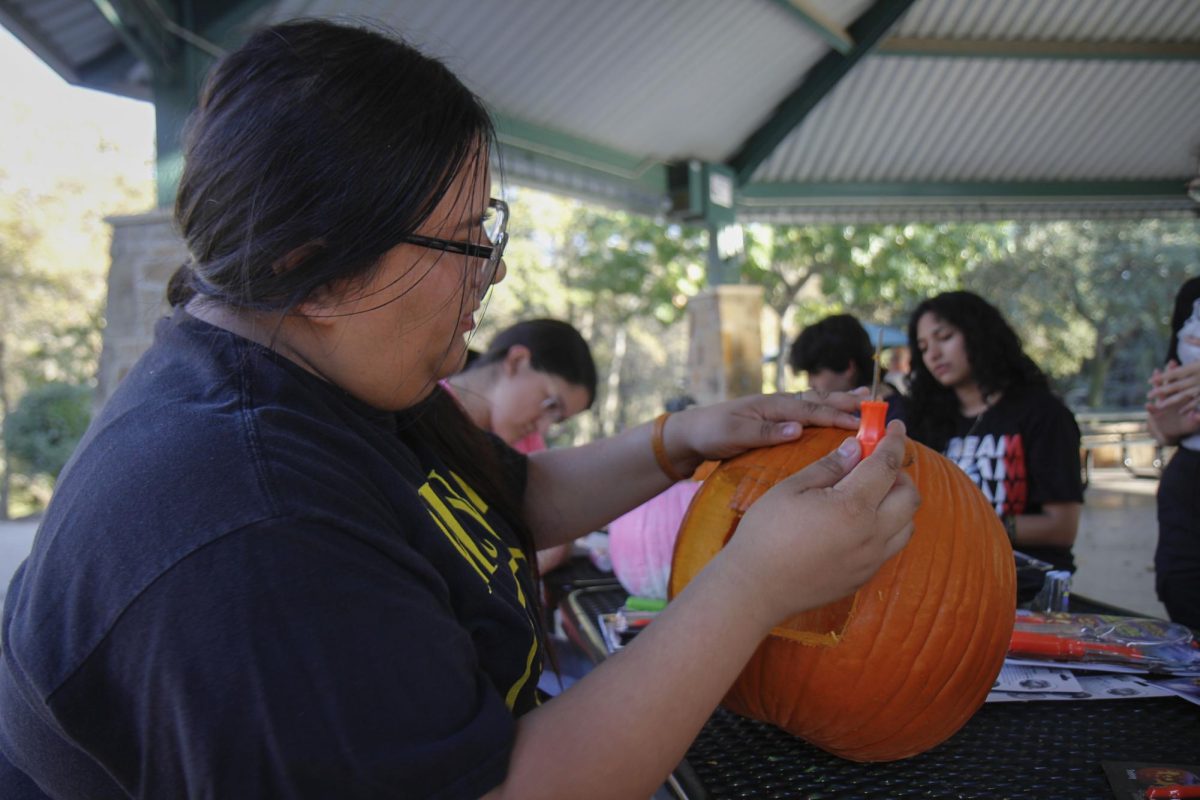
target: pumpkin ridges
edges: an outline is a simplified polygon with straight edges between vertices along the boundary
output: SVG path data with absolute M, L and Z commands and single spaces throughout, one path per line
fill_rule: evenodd
M 931 567 L 924 570 L 926 584 L 917 591 L 900 592 L 892 601 L 882 603 L 882 613 L 873 620 L 875 624 L 870 628 L 862 626 L 855 632 L 869 642 L 866 652 L 856 659 L 856 665 L 870 670 L 870 682 L 882 695 L 891 698 L 900 687 L 896 683 L 905 681 L 907 676 L 888 666 L 903 660 L 906 664 L 909 659 L 906 653 L 887 653 L 881 658 L 875 654 L 881 640 L 881 631 L 894 624 L 903 624 L 910 631 L 928 629 L 928 624 L 916 625 L 921 621 L 930 619 L 938 603 L 931 590 L 933 581 L 937 580 L 941 590 L 946 580 L 944 571 Z M 935 564 L 945 560 L 943 544 L 930 533 L 931 527 L 918 522 L 908 546 L 897 555 L 901 557 L 888 581 L 889 594 L 900 579 L 907 575 L 915 563 L 927 564 L 931 561 Z M 886 708 L 875 708 L 872 719 L 867 720 L 848 713 L 836 721 L 841 728 L 836 734 L 828 729 L 822 732 L 833 739 L 864 725 L 877 726 Z M 928 641 L 927 637 L 918 638 L 910 636 L 904 641 L 916 650 L 915 658 Z M 873 581 L 865 587 L 868 591 L 876 588 Z
M 944 715 L 955 722 L 952 730 L 956 730 L 974 714 L 983 703 L 995 677 L 999 672 L 1006 654 L 1008 641 L 1011 636 L 1011 629 L 1001 637 L 994 625 L 981 628 L 981 623 L 991 615 L 982 612 L 975 617 L 972 633 L 964 650 L 961 665 L 965 666 L 985 656 L 991 656 L 980 665 L 981 669 L 977 674 L 990 676 L 986 684 L 979 682 L 978 687 L 963 687 L 961 683 L 970 683 L 973 676 L 968 669 L 957 669 L 931 699 L 930 706 L 947 697 L 947 706 L 943 707 Z M 910 729 L 920 723 L 920 716 L 916 715 L 894 733 L 895 738 L 904 737 Z M 1003 639 L 1003 648 L 983 648 L 984 642 L 994 642 L 998 637 Z M 895 758 L 901 758 L 921 752 L 924 748 L 914 748 L 909 752 L 897 752 Z M 992 514 L 989 521 L 999 521 Z M 964 692 L 965 688 L 972 688 L 971 692 Z M 981 656 L 980 649 L 985 651 Z
M 944 597 L 950 582 L 950 571 L 939 567 L 955 560 L 958 537 L 938 537 L 933 534 L 932 520 L 918 520 L 914 538 L 918 547 L 902 551 L 906 558 L 900 569 L 906 571 L 914 566 L 914 562 L 924 562 L 925 585 L 910 593 L 921 598 L 914 607 L 892 602 L 887 607 L 889 616 L 879 627 L 887 627 L 892 619 L 899 617 L 898 624 L 906 625 L 909 632 L 903 644 L 911 644 L 912 652 L 894 652 L 876 655 L 876 650 L 883 638 L 873 631 L 870 647 L 863 660 L 871 665 L 884 665 L 874 668 L 870 681 L 875 687 L 884 682 L 887 700 L 871 710 L 870 719 L 861 713 L 848 713 L 830 720 L 836 723 L 834 727 L 821 730 L 820 734 L 828 741 L 834 742 L 861 731 L 870 731 L 879 742 L 888 739 L 911 719 L 892 716 L 894 707 L 908 697 L 906 691 L 916 675 L 915 671 L 898 669 L 892 665 L 918 663 L 927 649 L 934 641 L 942 603 L 939 598 Z M 854 752 L 835 748 L 839 755 L 850 755 Z
M 840 653 L 831 655 L 824 681 L 814 690 L 817 695 L 825 698 L 827 704 L 838 707 L 842 714 L 820 713 L 826 720 L 825 724 L 814 724 L 809 720 L 805 727 L 805 736 L 836 739 L 840 732 L 831 732 L 831 726 L 844 725 L 858 717 L 862 711 L 861 704 L 870 705 L 873 698 L 859 694 L 847 695 L 842 686 L 860 684 L 872 665 L 874 648 L 880 638 L 879 632 L 889 624 L 889 620 L 897 613 L 893 604 L 887 604 L 881 609 L 874 607 L 859 616 L 853 631 L 848 633 L 847 645 L 862 640 L 870 643 L 865 653 L 852 653 L 852 658 L 840 657 Z M 877 675 L 872 675 L 871 692 L 888 692 Z M 864 593 L 878 590 L 873 579 L 859 591 Z M 896 565 L 886 578 L 893 579 L 900 573 L 900 565 Z M 889 586 L 894 585 L 894 580 L 888 580 Z
M 1000 605 L 998 599 L 1002 592 L 983 595 L 981 608 L 972 621 L 972 630 L 963 648 L 960 665 L 946 679 L 928 705 L 941 705 L 946 718 L 954 721 L 954 731 L 974 714 L 985 699 L 995 675 L 999 673 L 1007 648 L 1015 606 L 1015 570 L 1000 570 L 998 558 L 972 562 L 973 571 L 979 571 L 978 580 L 993 580 L 1013 597 L 1014 606 Z M 1011 558 L 1011 551 L 990 506 L 975 515 L 981 528 L 979 545 L 993 552 L 999 558 Z M 894 738 L 903 738 L 919 723 L 920 715 L 915 716 L 895 732 Z M 973 680 L 977 675 L 989 676 L 988 682 Z M 963 585 L 968 588 L 974 581 L 966 580 Z M 919 750 L 897 756 L 916 754 Z
M 949 736 L 958 726 L 945 725 L 949 732 L 923 730 L 920 736 L 910 737 L 902 752 L 889 748 L 880 749 L 880 745 L 898 738 L 930 709 L 938 707 L 947 685 L 961 674 L 969 653 L 964 652 L 956 659 L 936 659 L 946 641 L 955 641 L 963 638 L 960 633 L 964 615 L 960 611 L 960 601 L 967 588 L 977 584 L 977 576 L 971 573 L 952 583 L 949 570 L 936 568 L 941 562 L 954 563 L 958 552 L 966 545 L 961 536 L 941 537 L 938 544 L 950 547 L 951 552 L 926 573 L 927 578 L 936 571 L 942 579 L 941 593 L 926 592 L 926 596 L 934 609 L 930 624 L 920 628 L 925 634 L 915 655 L 904 662 L 913 665 L 887 705 L 880 709 L 876 718 L 883 717 L 893 724 L 884 726 L 877 723 L 862 726 L 870 738 L 864 739 L 853 751 L 854 755 L 871 753 L 871 759 L 904 757 L 932 747 Z M 919 708 L 914 704 L 905 709 L 909 716 L 903 719 L 891 717 L 888 713 L 901 697 L 911 696 L 911 685 L 914 681 L 929 685 L 942 685 L 942 689 L 925 698 L 926 702 Z M 942 469 L 924 477 L 926 482 L 936 477 L 939 482 L 933 494 L 939 497 L 951 496 L 944 485 L 946 474 Z M 935 660 L 928 670 L 919 669 L 928 652 L 935 653 Z M 969 561 L 968 568 L 974 571 L 977 562 Z M 972 622 L 972 638 L 977 617 Z M 938 613 L 943 609 L 950 609 L 950 613 Z
M 977 686 L 978 675 L 1002 663 L 1008 637 L 988 630 L 1002 627 L 993 618 L 1006 614 L 1010 625 L 1015 578 L 1010 553 L 1000 551 L 994 528 L 967 539 L 946 526 L 946 508 L 935 512 L 937 499 L 963 493 L 947 490 L 967 480 L 956 465 L 911 442 L 905 465 L 925 496 L 932 539 L 924 542 L 914 533 L 913 541 L 858 591 L 843 625 L 844 640 L 828 647 L 797 643 L 795 630 L 776 629 L 761 643 L 725 699 L 732 710 L 779 725 L 831 752 L 865 761 L 897 758 L 927 749 L 951 736 L 981 703 L 992 681 Z M 763 478 L 763 466 L 783 478 L 840 444 L 839 432 L 807 432 L 800 442 L 740 456 L 721 468 L 737 465 L 739 478 L 751 477 L 745 486 L 712 483 L 702 503 L 699 493 L 681 529 L 672 558 L 671 595 L 677 594 L 712 556 L 697 557 L 693 550 L 721 549 L 723 532 L 735 528 L 741 517 L 728 508 L 759 497 L 771 484 Z M 998 523 L 990 507 L 978 508 L 983 498 L 959 501 L 951 514 Z M 837 622 L 825 606 L 823 615 L 801 614 L 795 625 Z M 930 659 L 938 653 L 954 654 L 964 654 L 962 669 Z M 892 649 L 881 657 L 875 655 L 890 636 Z M 786 690 L 771 688 L 787 675 Z M 705 527 L 715 519 L 720 535 Z M 725 505 L 718 515 L 708 506 Z M 688 527 L 694 511 L 697 529 Z M 911 658 L 919 669 L 909 672 Z M 1007 569 L 995 559 L 1007 559 Z
M 983 702 L 1006 653 L 1013 617 L 1013 606 L 1000 603 L 998 598 L 1005 594 L 1012 596 L 1012 580 L 1004 577 L 1015 572 L 1011 567 L 1003 576 L 997 571 L 998 558 L 1011 565 L 1011 553 L 992 509 L 973 484 L 964 484 L 964 492 L 982 502 L 973 518 L 965 521 L 978 533 L 969 546 L 983 549 L 987 557 L 970 562 L 972 575 L 964 579 L 964 588 L 989 584 L 997 586 L 997 593 L 983 593 L 980 597 L 980 606 L 972 621 L 971 631 L 962 649 L 961 666 L 949 675 L 933 701 L 943 705 L 944 713 L 955 729 L 965 723 Z M 916 721 L 896 733 L 902 738 Z M 988 679 L 986 683 L 978 679 L 982 676 Z

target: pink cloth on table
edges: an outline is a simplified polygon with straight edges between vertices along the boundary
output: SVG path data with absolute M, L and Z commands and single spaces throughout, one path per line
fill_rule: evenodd
M 526 454 L 537 452 L 547 449 L 547 445 L 543 437 L 539 433 L 533 432 L 510 445 L 519 452 Z
M 608 547 L 614 573 L 625 589 L 634 595 L 662 599 L 666 598 L 674 546 L 682 520 L 693 498 L 702 485 L 699 481 L 685 480 L 673 485 L 655 497 L 615 520 L 608 526 L 609 538 Z

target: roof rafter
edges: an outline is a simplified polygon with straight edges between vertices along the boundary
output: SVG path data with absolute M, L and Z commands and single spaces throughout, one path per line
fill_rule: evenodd
M 822 58 L 808 71 L 798 87 L 778 105 L 769 119 L 748 137 L 728 163 L 735 171 L 738 185 L 746 184 L 754 172 L 770 155 L 776 146 L 801 124 L 822 99 L 831 92 L 852 68 L 881 40 L 896 21 L 905 13 L 916 0 L 879 0 L 848 27 L 847 32 L 856 44 L 845 54 L 833 51 Z
M 843 54 L 848 53 L 854 47 L 854 41 L 846 30 L 812 6 L 810 0 L 774 0 L 776 4 L 785 10 L 834 49 Z
M 1032 198 L 1161 197 L 1182 197 L 1186 195 L 1187 178 L 1175 180 L 1039 181 L 856 182 L 769 183 L 751 184 L 741 187 L 739 200 L 745 205 L 786 205 L 790 202 L 805 203 L 815 200 L 836 199 L 840 200 L 894 198 L 927 200 L 932 198 L 963 199 L 986 197 L 999 198 Z
M 173 40 L 160 23 L 139 2 L 128 0 L 92 0 L 93 4 L 109 23 L 134 55 L 156 72 L 168 71 L 173 67 L 170 55 Z
M 968 39 L 959 40 L 911 37 L 891 37 L 878 44 L 872 55 L 907 57 L 982 58 L 1024 59 L 1145 60 L 1200 60 L 1200 42 L 1128 41 L 1088 42 L 1075 41 Z

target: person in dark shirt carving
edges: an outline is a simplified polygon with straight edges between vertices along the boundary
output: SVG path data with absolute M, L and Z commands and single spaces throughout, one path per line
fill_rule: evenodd
M 193 259 L 169 283 L 172 313 L 157 326 L 155 343 L 119 386 L 63 472 L 28 559 L 17 571 L 5 602 L 0 657 L 0 795 L 4 798 L 536 798 L 647 797 L 671 772 L 761 640 L 785 617 L 847 595 L 869 578 L 910 537 L 918 492 L 900 470 L 906 437 L 899 422 L 865 460 L 853 435 L 858 397 L 755 396 L 682 411 L 599 442 L 522 456 L 474 424 L 438 382 L 460 370 L 485 292 L 503 278 L 508 206 L 490 191 L 494 132 L 485 107 L 444 65 L 383 34 L 323 21 L 296 21 L 259 31 L 214 67 L 189 126 L 174 216 Z M 656 494 L 703 461 L 792 440 L 810 423 L 846 429 L 844 445 L 767 492 L 746 514 L 735 538 L 637 640 L 557 697 L 544 702 L 537 690 L 544 640 L 532 553 L 587 533 Z

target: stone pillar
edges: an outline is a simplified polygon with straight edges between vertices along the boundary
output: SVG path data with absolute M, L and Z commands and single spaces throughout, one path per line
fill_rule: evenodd
M 159 209 L 145 214 L 107 218 L 113 230 L 104 328 L 94 408 L 98 411 L 136 360 L 152 344 L 154 324 L 167 312 L 165 290 L 168 279 L 187 256 L 186 248 L 174 228 L 169 209 Z
M 688 306 L 689 330 L 689 386 L 691 394 L 702 404 L 758 393 L 762 391 L 762 356 L 761 321 L 764 290 L 759 286 L 737 285 L 721 285 L 705 291 L 690 300 Z

